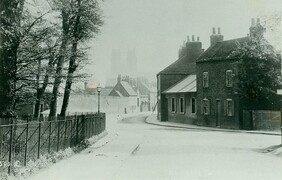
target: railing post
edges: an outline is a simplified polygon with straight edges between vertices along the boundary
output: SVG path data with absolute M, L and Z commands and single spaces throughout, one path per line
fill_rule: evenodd
M 70 125 L 70 147 L 72 147 L 73 139 L 73 120 L 74 120 L 76 116 L 75 114 L 74 118 L 72 118 L 70 122 L 71 122 Z
M 79 119 L 76 115 L 75 118 L 76 116 L 75 122 L 76 120 L 76 138 L 75 147 L 78 143 L 79 139 L 79 129 L 78 131 L 79 125 Z
M 38 133 L 38 146 L 37 157 L 39 160 L 40 156 L 40 152 L 41 140 L 41 117 L 39 117 Z
M 29 134 L 28 136 L 29 130 L 29 117 L 27 118 L 26 131 L 25 146 L 24 162 L 24 166 L 28 165 L 27 164 L 27 158 L 28 144 L 28 138 Z
M 8 161 L 9 159 L 8 174 L 12 173 L 11 172 L 11 170 L 12 162 L 11 164 L 12 160 L 12 156 L 13 142 L 13 118 L 11 118 L 10 123 L 10 134 L 9 149 L 9 157 Z
M 60 123 L 59 118 L 57 122 L 56 121 L 57 125 L 57 153 L 59 150 L 60 136 Z
M 81 142 L 81 140 L 85 140 L 87 137 L 87 131 L 86 127 L 87 129 L 86 124 L 86 117 L 85 119 L 86 116 L 85 115 L 81 115 L 81 119 L 82 117 L 81 121 L 82 125 L 81 123 L 82 130 L 81 134 L 82 136 L 80 140 Z
M 51 151 L 51 140 L 52 126 L 52 119 L 51 117 L 49 124 L 49 131 L 48 144 L 48 152 L 50 155 Z
M 64 150 L 66 147 L 67 141 L 67 137 L 66 139 L 67 135 L 67 124 L 68 124 L 65 116 L 64 118 L 64 123 L 65 127 L 64 136 Z
M 91 138 L 93 135 L 93 131 L 94 133 L 93 127 L 93 123 L 94 117 L 92 112 L 91 115 Z

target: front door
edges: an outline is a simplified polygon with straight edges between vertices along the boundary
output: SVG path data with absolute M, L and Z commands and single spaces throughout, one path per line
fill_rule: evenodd
M 219 127 L 220 127 L 220 123 L 221 109 L 221 104 L 220 100 L 216 100 L 216 126 Z

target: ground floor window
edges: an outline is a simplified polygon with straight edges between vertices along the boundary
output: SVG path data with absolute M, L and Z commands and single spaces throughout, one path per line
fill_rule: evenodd
M 196 112 L 196 99 L 194 98 L 191 99 L 192 110 L 192 114 L 195 114 Z
M 226 102 L 226 115 L 229 116 L 233 116 L 234 114 L 234 101 L 231 99 L 227 99 Z
M 176 107 L 175 98 L 171 98 L 171 111 L 174 112 L 176 111 Z
M 180 100 L 180 113 L 184 113 L 185 111 L 185 102 L 184 97 L 181 97 Z
M 202 111 L 204 115 L 209 115 L 210 113 L 210 101 L 209 100 L 205 98 L 202 102 Z

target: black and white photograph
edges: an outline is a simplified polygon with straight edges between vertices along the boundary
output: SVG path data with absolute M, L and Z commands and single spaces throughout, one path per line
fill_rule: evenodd
M 0 0 L 0 180 L 278 180 L 282 179 L 282 0 Z

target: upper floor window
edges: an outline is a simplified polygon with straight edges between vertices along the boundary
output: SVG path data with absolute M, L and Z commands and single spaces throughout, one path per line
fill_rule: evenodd
M 180 113 L 184 113 L 185 111 L 185 104 L 184 97 L 181 97 L 180 100 Z
M 195 114 L 196 112 L 196 99 L 194 98 L 191 99 L 192 109 L 192 114 Z
M 232 87 L 233 85 L 233 76 L 232 78 L 233 75 L 232 70 L 227 70 L 226 73 L 226 86 L 228 87 Z
M 204 88 L 209 87 L 209 76 L 208 72 L 203 72 L 203 86 Z
M 210 113 L 210 101 L 209 100 L 205 98 L 202 102 L 202 113 L 205 115 L 209 115 Z
M 227 99 L 226 102 L 226 115 L 229 116 L 233 116 L 234 114 L 234 101 L 231 99 Z
M 174 112 L 176 111 L 176 107 L 175 98 L 171 98 L 171 111 Z

